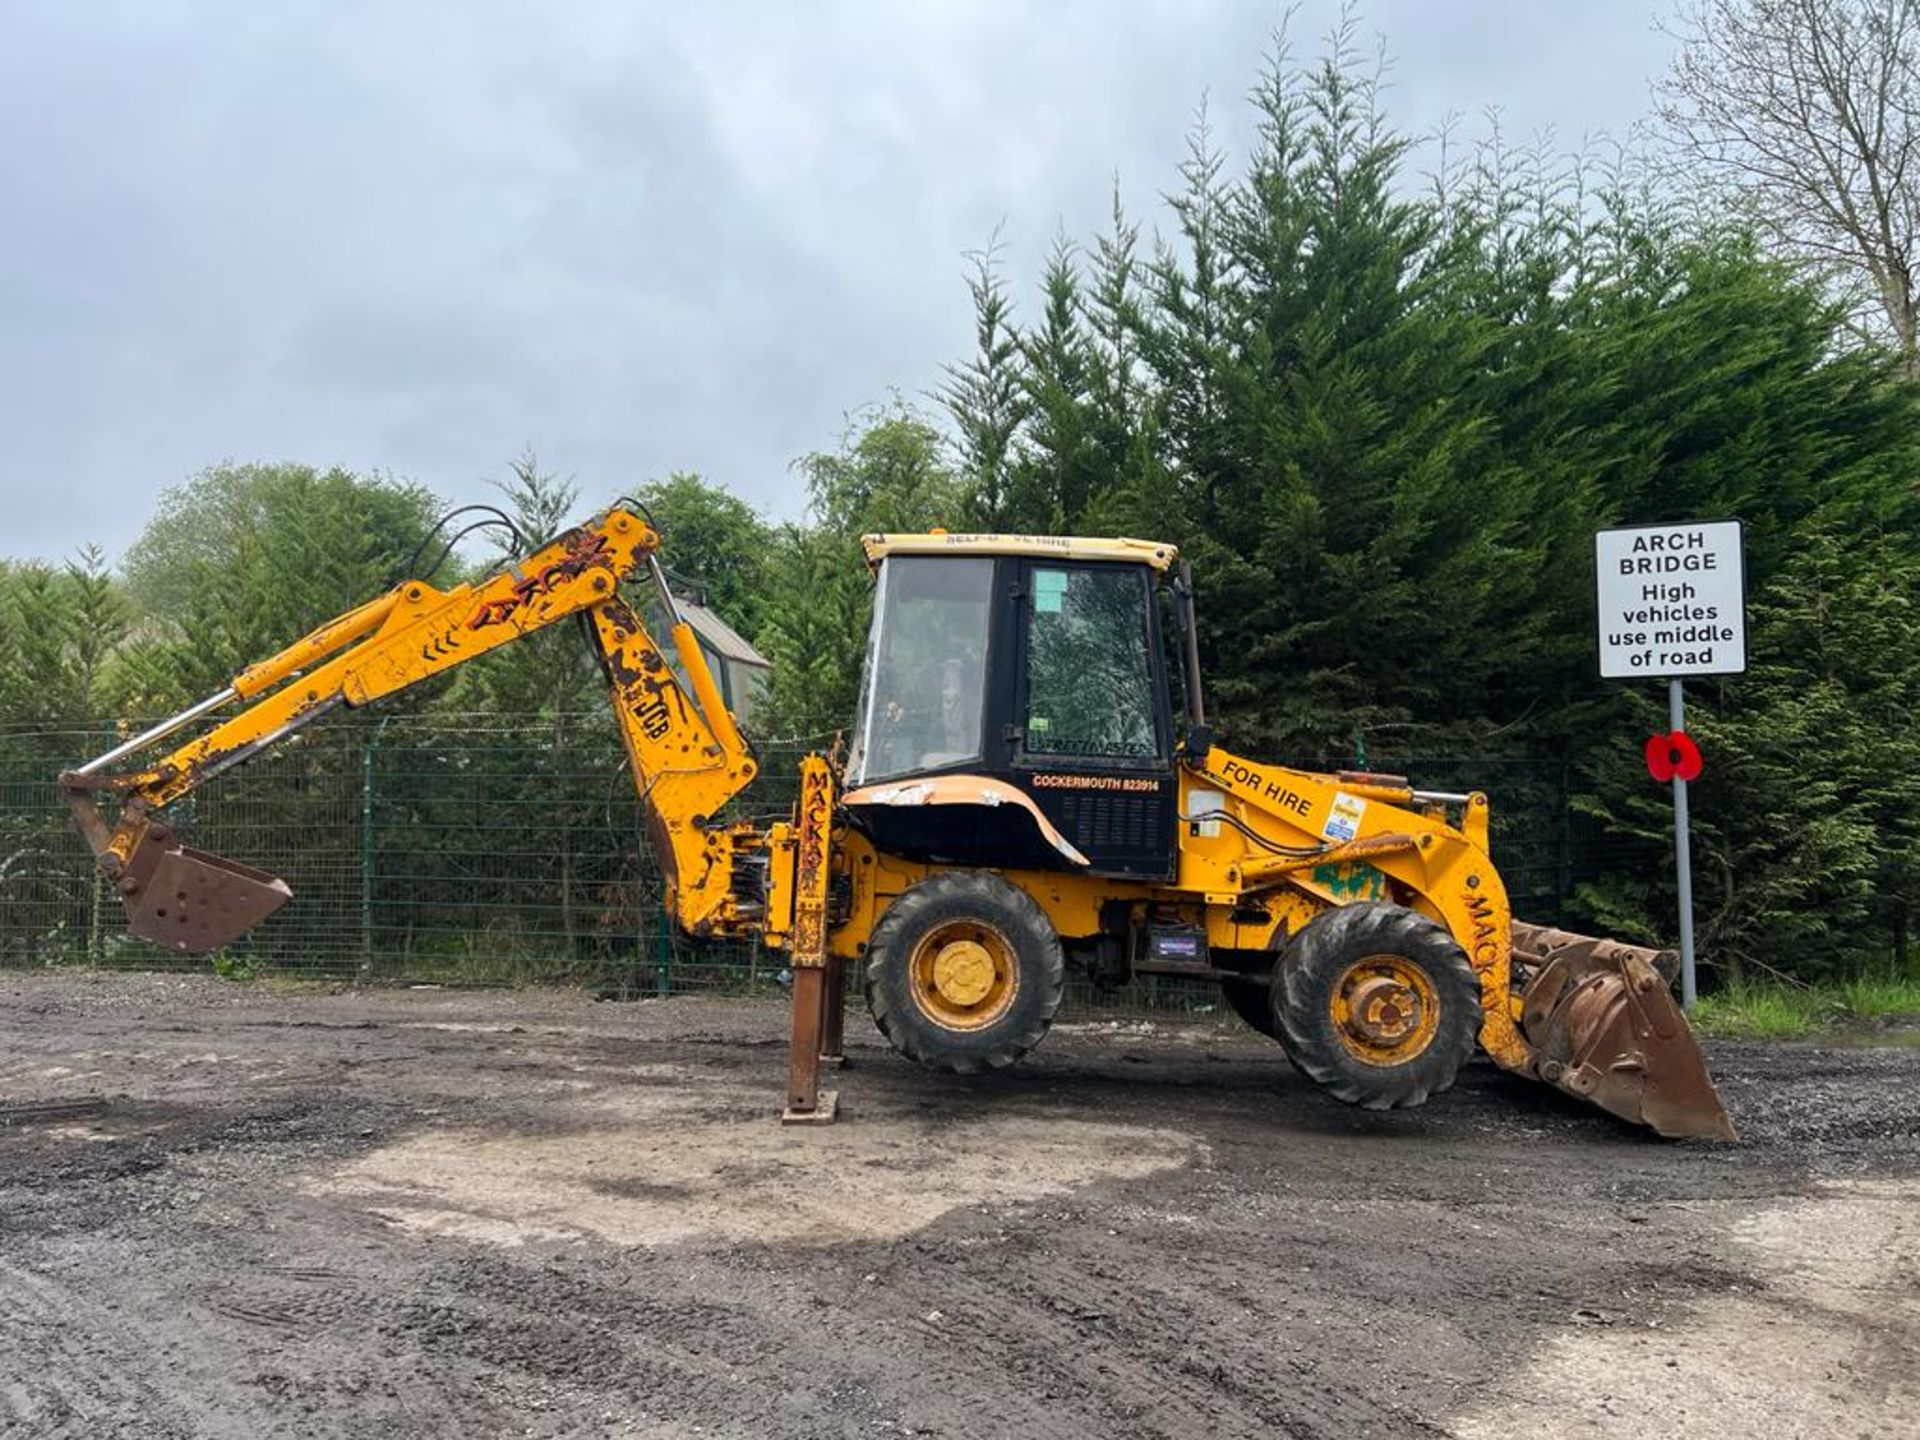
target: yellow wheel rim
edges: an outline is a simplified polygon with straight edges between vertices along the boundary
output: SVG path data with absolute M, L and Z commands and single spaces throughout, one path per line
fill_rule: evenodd
M 921 939 L 909 959 L 908 976 L 914 1002 L 927 1017 L 944 1028 L 963 1031 L 983 1028 L 1004 1015 L 1018 993 L 1019 975 L 1015 948 L 996 928 L 976 921 L 953 921 L 937 926 Z
M 1432 1042 L 1441 1015 L 1437 991 L 1425 971 L 1406 957 L 1382 953 L 1359 960 L 1342 973 L 1328 1000 L 1335 1033 L 1348 1052 L 1365 1063 L 1387 1066 L 1405 1063 L 1422 1054 Z

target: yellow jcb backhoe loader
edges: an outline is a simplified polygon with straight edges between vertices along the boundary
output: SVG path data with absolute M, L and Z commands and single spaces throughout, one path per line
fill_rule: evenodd
M 1416 1106 L 1449 1087 L 1477 1045 L 1496 1062 L 1670 1136 L 1734 1136 L 1669 986 L 1672 955 L 1514 922 L 1490 851 L 1487 797 L 1420 790 L 1396 775 L 1311 773 L 1239 757 L 1213 744 L 1203 708 L 1190 574 L 1172 546 L 1134 540 L 931 533 L 867 537 L 877 588 L 858 711 L 845 757 L 808 756 L 793 817 L 765 828 L 720 818 L 757 767 L 662 576 L 658 533 L 641 506 L 626 500 L 485 579 L 445 590 L 414 579 L 323 625 L 206 700 L 61 777 L 80 829 L 127 903 L 132 933 L 186 954 L 228 945 L 291 898 L 284 881 L 183 845 L 161 817 L 163 807 L 338 705 L 363 706 L 569 617 L 579 617 L 608 686 L 676 923 L 695 935 L 753 936 L 787 953 L 795 980 L 787 1119 L 830 1120 L 835 1096 L 819 1089 L 820 1058 L 839 1054 L 844 967 L 858 964 L 874 1020 L 897 1050 L 927 1065 L 966 1073 L 1011 1064 L 1041 1040 L 1058 1010 L 1069 965 L 1109 983 L 1152 972 L 1212 981 L 1249 1025 L 1279 1041 L 1300 1071 L 1338 1100 L 1373 1108 Z M 679 675 L 621 585 L 650 581 L 668 625 Z M 142 769 L 115 768 L 167 737 L 232 705 L 241 709 Z M 1174 634 L 1163 642 L 1161 590 Z

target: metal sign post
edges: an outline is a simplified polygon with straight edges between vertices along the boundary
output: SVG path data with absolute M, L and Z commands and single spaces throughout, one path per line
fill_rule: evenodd
M 1692 1011 L 1697 997 L 1694 939 L 1694 919 L 1691 872 L 1688 780 L 1676 769 L 1672 780 L 1675 823 L 1675 849 L 1683 1010 Z M 1669 681 L 1669 705 L 1671 734 L 1686 734 L 1683 680 L 1677 677 Z
M 1656 780 L 1671 780 L 1675 822 L 1675 857 L 1683 1007 L 1691 1010 L 1697 997 L 1691 869 L 1688 782 L 1700 775 L 1701 756 L 1686 730 L 1683 677 L 1739 674 L 1746 669 L 1743 535 L 1739 520 L 1726 520 L 1637 526 L 1600 531 L 1595 534 L 1596 599 L 1601 678 L 1668 680 L 1670 732 L 1646 742 L 1647 767 Z

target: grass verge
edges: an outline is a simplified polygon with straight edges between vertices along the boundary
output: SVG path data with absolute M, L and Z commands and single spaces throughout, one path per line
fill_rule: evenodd
M 1730 1038 L 1783 1039 L 1809 1036 L 1822 1031 L 1910 1019 L 1920 1021 L 1920 979 L 1881 974 L 1809 986 L 1742 981 L 1700 998 L 1692 1017 L 1694 1028 L 1707 1035 Z

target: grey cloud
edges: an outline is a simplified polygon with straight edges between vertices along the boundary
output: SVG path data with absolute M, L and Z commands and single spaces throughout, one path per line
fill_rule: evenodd
M 465 498 L 526 443 L 597 496 L 674 467 L 699 469 L 781 516 L 798 508 L 788 461 L 837 439 L 845 413 L 898 389 L 924 393 L 970 341 L 959 255 L 1004 222 L 1010 278 L 1025 283 L 1059 227 L 1083 237 L 1103 227 L 1115 171 L 1137 213 L 1170 184 L 1202 93 L 1230 147 L 1244 138 L 1243 104 L 1279 9 L 1230 3 L 636 5 L 623 0 L 541 7 L 504 3 L 30 3 L 0 13 L 0 517 L 0 554 L 62 555 L 86 539 L 121 547 L 139 531 L 158 490 L 221 458 L 292 458 L 390 471 Z M 1365 17 L 1395 48 L 1394 118 L 1413 131 L 1500 100 L 1516 133 L 1552 124 L 1569 140 L 1637 117 L 1665 47 L 1634 8 L 1510 0 L 1440 6 L 1385 0 Z M 1315 46 L 1335 7 L 1315 2 L 1295 19 L 1299 48 Z

